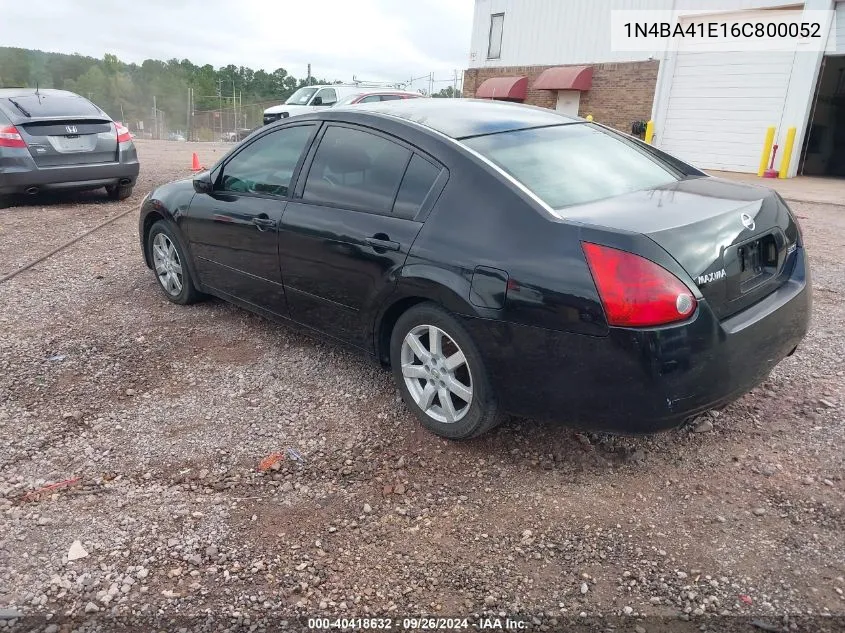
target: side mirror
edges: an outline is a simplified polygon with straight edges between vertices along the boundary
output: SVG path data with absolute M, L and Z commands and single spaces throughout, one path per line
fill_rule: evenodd
M 210 172 L 206 171 L 196 176 L 193 180 L 193 185 L 195 192 L 209 194 L 213 192 L 213 183 Z
M 313 107 L 314 106 L 319 106 L 323 105 L 322 97 L 318 96 L 317 97 L 316 96 L 312 102 Z

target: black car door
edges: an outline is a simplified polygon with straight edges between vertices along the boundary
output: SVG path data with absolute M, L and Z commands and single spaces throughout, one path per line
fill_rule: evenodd
M 373 346 L 369 315 L 395 282 L 395 272 L 403 265 L 409 250 L 422 225 L 421 219 L 445 181 L 445 169 L 396 139 L 365 129 L 343 124 L 327 124 L 309 155 L 309 164 L 298 181 L 294 197 L 288 204 L 281 222 L 279 248 L 287 297 L 292 319 L 372 352 Z
M 284 293 L 278 255 L 278 226 L 289 197 L 289 189 L 302 162 L 305 151 L 318 127 L 316 123 L 303 123 L 277 128 L 251 141 L 224 162 L 214 173 L 214 188 L 211 194 L 196 193 L 187 214 L 186 230 L 202 285 L 281 316 L 289 315 Z

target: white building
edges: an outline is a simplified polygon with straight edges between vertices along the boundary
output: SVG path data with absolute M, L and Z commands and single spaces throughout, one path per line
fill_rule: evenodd
M 780 166 L 788 128 L 796 128 L 795 142 L 790 156 L 788 175 L 801 173 L 845 176 L 845 1 L 827 0 L 675 0 L 476 0 L 469 65 L 464 82 L 466 96 L 510 99 L 592 116 L 597 120 L 630 132 L 632 123 L 653 119 L 655 145 L 703 169 L 758 172 L 767 129 L 774 125 L 780 150 L 774 167 Z M 702 22 L 743 23 L 757 9 L 774 10 L 798 22 L 826 17 L 820 46 L 799 44 L 797 50 L 742 51 L 699 51 L 682 43 L 674 50 L 623 51 L 611 44 L 611 12 L 615 10 L 667 10 L 682 26 Z

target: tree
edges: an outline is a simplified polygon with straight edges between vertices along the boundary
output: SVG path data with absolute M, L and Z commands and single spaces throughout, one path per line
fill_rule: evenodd
M 433 94 L 432 97 L 437 98 L 460 98 L 462 95 L 461 91 L 456 91 L 453 86 L 449 86 L 442 89 L 438 92 Z
M 138 130 L 139 121 L 151 122 L 153 98 L 157 109 L 164 112 L 167 130 L 184 130 L 187 122 L 189 92 L 193 89 L 193 111 L 199 117 L 214 121 L 214 125 L 197 121 L 198 126 L 204 125 L 210 135 L 222 119 L 231 120 L 233 81 L 235 91 L 242 100 L 249 125 L 259 125 L 265 102 L 281 102 L 307 82 L 290 75 L 283 66 L 270 72 L 230 64 L 217 69 L 210 65 L 197 66 L 188 59 L 146 60 L 139 64 L 122 62 L 115 54 L 107 53 L 100 59 L 75 54 L 71 55 L 0 46 L 0 87 L 53 87 L 72 91 L 90 99 L 116 120 L 121 120 Z M 221 96 L 230 116 L 214 117 L 212 112 L 221 108 Z M 323 79 L 314 78 L 311 83 L 332 83 Z
M 76 80 L 66 80 L 65 84 L 68 89 L 92 101 L 100 107 L 113 115 L 113 103 L 109 94 L 108 84 L 108 80 L 105 74 L 99 66 L 91 66 L 83 75 Z

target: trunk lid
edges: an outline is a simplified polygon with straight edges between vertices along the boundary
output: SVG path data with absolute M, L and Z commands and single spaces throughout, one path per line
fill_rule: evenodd
M 63 120 L 40 120 L 24 123 L 17 126 L 36 164 L 40 167 L 116 162 L 118 158 L 117 132 L 112 121 L 101 119 L 65 119 Z
M 789 210 L 778 195 L 769 189 L 708 177 L 686 179 L 663 187 L 624 195 L 562 210 L 561 214 L 567 219 L 594 225 L 644 234 L 663 248 L 686 270 L 717 317 L 726 318 L 750 306 L 774 291 L 788 279 L 799 237 L 798 228 Z
M 50 90 L 39 93 L 22 94 L 3 98 L 0 106 L 8 114 L 27 145 L 34 162 L 40 167 L 117 162 L 119 158 L 116 128 L 110 118 L 101 110 L 89 101 L 72 93 Z

